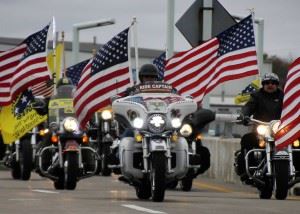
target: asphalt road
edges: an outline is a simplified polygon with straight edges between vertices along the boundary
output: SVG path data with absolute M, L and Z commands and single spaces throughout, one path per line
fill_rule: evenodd
M 296 196 L 289 196 L 285 201 L 280 201 L 273 198 L 270 200 L 259 200 L 255 189 L 241 185 L 225 184 L 219 181 L 199 177 L 195 180 L 193 188 L 191 192 L 183 192 L 178 188 L 174 190 L 167 190 L 164 202 L 153 202 L 149 200 L 144 201 L 137 199 L 134 188 L 119 181 L 117 176 L 106 177 L 98 176 L 79 181 L 75 191 L 59 190 L 55 190 L 51 181 L 45 178 L 42 178 L 33 173 L 30 181 L 21 181 L 12 179 L 9 171 L 0 171 L 0 214 L 7 214 L 25 213 L 32 214 L 39 213 L 48 214 L 52 213 L 59 214 L 70 214 L 109 213 L 126 214 L 149 213 L 164 213 L 175 214 L 179 213 L 204 214 L 232 214 L 236 213 L 245 214 L 278 214 L 276 213 L 294 214 L 299 213 L 300 207 L 300 197 Z

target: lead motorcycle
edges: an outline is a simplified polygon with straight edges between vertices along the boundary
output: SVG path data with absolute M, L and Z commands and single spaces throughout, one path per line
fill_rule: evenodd
M 259 197 L 262 199 L 271 199 L 274 190 L 275 199 L 283 200 L 287 197 L 289 188 L 300 181 L 296 176 L 295 168 L 293 162 L 293 151 L 295 152 L 300 151 L 291 145 L 287 146 L 285 149 L 279 150 L 276 149 L 274 136 L 278 130 L 280 121 L 276 120 L 269 122 L 265 122 L 250 118 L 248 120 L 257 125 L 256 129 L 259 141 L 257 145 L 255 145 L 253 149 L 244 152 L 245 157 L 242 157 L 240 150 L 236 152 L 235 170 L 238 175 L 241 176 L 241 158 L 246 158 L 245 159 L 246 172 L 248 177 L 246 184 L 251 184 L 259 190 Z
M 137 197 L 141 199 L 149 199 L 151 196 L 153 201 L 160 202 L 164 200 L 166 187 L 171 183 L 179 180 L 185 176 L 190 166 L 188 145 L 186 140 L 180 133 L 190 130 L 183 130 L 180 132 L 184 118 L 196 111 L 197 105 L 195 101 L 189 97 L 183 97 L 176 94 L 172 94 L 172 87 L 164 83 L 153 82 L 148 84 L 140 85 L 134 95 L 117 99 L 112 103 L 112 107 L 116 120 L 121 123 L 127 123 L 127 129 L 120 140 L 119 149 L 120 169 L 122 174 L 127 182 L 135 187 Z

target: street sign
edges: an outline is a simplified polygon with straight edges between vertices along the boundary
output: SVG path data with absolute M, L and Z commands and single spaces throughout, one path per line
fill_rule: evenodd
M 197 46 L 203 42 L 202 34 L 203 32 L 203 9 L 213 9 L 212 16 L 212 37 L 214 37 L 236 23 L 235 19 L 231 16 L 227 10 L 216 0 L 212 0 L 213 8 L 203 8 L 203 0 L 196 0 L 190 7 L 177 22 L 176 26 L 183 35 L 191 45 L 193 47 Z

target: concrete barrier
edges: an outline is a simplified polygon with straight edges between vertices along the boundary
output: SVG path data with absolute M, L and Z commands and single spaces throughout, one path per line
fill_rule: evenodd
M 211 166 L 209 170 L 202 176 L 224 180 L 224 182 L 233 183 L 241 182 L 239 178 L 235 173 L 233 163 L 234 165 L 234 152 L 240 148 L 240 138 L 231 138 L 209 137 L 204 137 L 203 141 L 203 145 L 207 147 L 211 154 Z

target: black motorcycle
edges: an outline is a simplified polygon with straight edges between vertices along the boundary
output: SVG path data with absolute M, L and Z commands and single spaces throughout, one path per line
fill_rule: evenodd
M 57 189 L 63 189 L 74 190 L 79 180 L 95 175 L 99 158 L 97 152 L 90 146 L 89 137 L 84 130 L 80 128 L 79 123 L 75 116 L 73 105 L 72 92 L 75 86 L 69 85 L 63 85 L 58 88 L 56 95 L 51 98 L 47 106 L 48 120 L 49 127 L 48 128 L 48 133 L 43 140 L 37 154 L 39 167 L 37 171 L 40 175 L 49 178 L 54 181 L 54 187 Z
M 22 137 L 20 139 L 9 145 L 7 147 L 4 159 L 4 165 L 9 168 L 10 168 L 12 177 L 14 179 L 29 180 L 31 176 L 31 171 L 36 167 L 35 162 L 37 147 L 41 139 L 41 134 L 38 127 L 34 127 L 31 131 L 27 133 Z
M 89 128 L 89 132 L 91 136 L 91 141 L 93 145 L 93 147 L 97 152 L 100 158 L 98 161 L 98 167 L 97 174 L 101 174 L 103 176 L 110 176 L 112 171 L 112 169 L 108 167 L 112 162 L 111 163 L 112 151 L 111 146 L 112 146 L 115 139 L 119 136 L 118 130 L 118 124 L 114 119 L 111 110 L 104 110 L 100 112 L 100 117 L 98 117 L 98 114 L 95 114 L 94 120 Z
M 235 170 L 238 175 L 241 176 L 241 180 L 244 180 L 244 183 L 254 186 L 259 190 L 259 197 L 262 199 L 271 199 L 274 190 L 275 199 L 283 200 L 286 199 L 289 188 L 298 182 L 295 176 L 296 175 L 292 159 L 294 150 L 291 145 L 281 150 L 276 150 L 274 135 L 278 131 L 279 121 L 263 122 L 249 117 L 249 121 L 257 125 L 256 129 L 257 133 L 257 141 L 255 138 L 253 141 L 250 149 L 245 148 L 245 151 L 237 151 L 235 154 Z M 246 170 L 243 170 L 244 166 Z
M 189 191 L 192 189 L 193 181 L 198 175 L 202 174 L 209 169 L 210 165 L 210 152 L 207 147 L 203 146 L 201 133 L 202 133 L 204 127 L 209 123 L 215 119 L 215 114 L 211 111 L 207 109 L 199 109 L 199 110 L 186 118 L 182 127 L 179 131 L 181 135 L 185 137 L 188 143 L 189 149 L 189 169 L 187 173 L 184 178 L 179 181 L 180 187 L 183 191 Z M 174 182 L 169 184 L 169 188 L 176 188 L 178 182 Z

